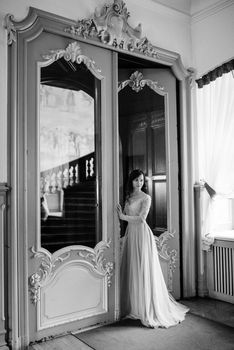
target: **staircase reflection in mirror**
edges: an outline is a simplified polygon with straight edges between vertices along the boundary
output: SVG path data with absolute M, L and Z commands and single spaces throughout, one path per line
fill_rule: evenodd
M 40 105 L 40 194 L 41 216 L 41 246 L 52 253 L 61 248 L 72 245 L 85 245 L 93 248 L 100 239 L 100 218 L 98 190 L 96 155 L 96 149 L 98 130 L 98 122 L 99 118 L 96 112 L 94 97 L 97 93 L 98 87 L 96 79 L 84 65 L 73 64 L 73 69 L 69 69 L 69 63 L 61 59 L 49 66 L 41 68 Z M 63 75 L 65 68 L 67 74 Z

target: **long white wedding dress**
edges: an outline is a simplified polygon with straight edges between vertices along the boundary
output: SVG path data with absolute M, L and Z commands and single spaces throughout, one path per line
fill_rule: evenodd
M 156 245 L 152 231 L 146 222 L 151 203 L 151 197 L 143 192 L 141 192 L 141 196 L 137 199 L 127 201 L 124 210 L 124 220 L 128 221 L 128 225 L 126 231 L 122 250 L 121 271 L 121 315 L 129 318 L 140 319 L 143 325 L 154 328 L 161 327 L 167 328 L 171 326 L 175 325 L 184 320 L 186 312 L 190 310 L 183 305 L 175 301 L 173 297 L 169 294 L 165 283 L 160 264 Z

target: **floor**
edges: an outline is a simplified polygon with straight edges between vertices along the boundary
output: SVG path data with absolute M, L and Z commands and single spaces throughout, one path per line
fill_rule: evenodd
M 214 321 L 219 324 L 222 324 L 234 328 L 234 304 L 232 304 L 207 298 L 192 298 L 190 299 L 183 300 L 183 304 L 189 306 L 191 314 L 207 319 Z M 59 337 L 55 339 L 40 343 L 35 344 L 30 346 L 29 350 L 91 350 L 95 348 L 89 346 L 85 343 L 70 333 L 70 335 Z M 119 341 L 121 342 L 121 338 Z M 233 348 L 234 350 L 234 343 Z
M 207 298 L 190 298 L 192 299 L 183 300 L 183 303 L 189 307 L 190 309 L 190 313 L 215 321 L 234 328 L 234 304 L 229 303 Z

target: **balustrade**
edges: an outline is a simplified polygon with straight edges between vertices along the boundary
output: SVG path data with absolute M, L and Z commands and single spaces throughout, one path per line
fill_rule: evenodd
M 40 181 L 40 189 L 41 197 L 45 193 L 54 193 L 65 188 L 69 186 L 73 186 L 81 182 L 88 181 L 95 178 L 95 161 L 94 152 L 85 156 L 68 163 L 49 169 L 45 171 L 41 172 Z

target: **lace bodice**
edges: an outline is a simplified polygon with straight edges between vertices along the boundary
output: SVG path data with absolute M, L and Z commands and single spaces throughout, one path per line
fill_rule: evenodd
M 130 200 L 126 202 L 124 209 L 124 214 L 125 214 L 123 219 L 131 223 L 144 222 L 146 219 L 150 209 L 151 202 L 151 198 L 148 194 L 144 194 L 138 198 L 134 199 L 130 199 Z

